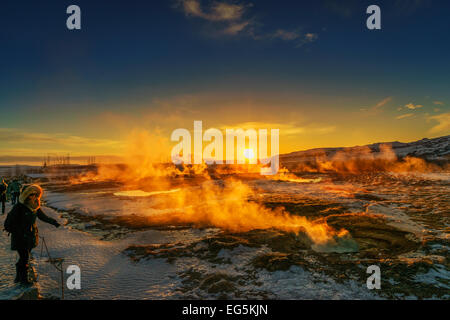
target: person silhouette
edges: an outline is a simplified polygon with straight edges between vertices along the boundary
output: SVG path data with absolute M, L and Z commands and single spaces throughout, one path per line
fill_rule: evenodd
M 16 277 L 14 281 L 27 285 L 31 284 L 28 278 L 29 261 L 31 250 L 38 245 L 38 229 L 36 223 L 36 218 L 53 225 L 58 228 L 60 225 L 56 220 L 45 215 L 41 208 L 41 204 L 40 200 L 44 190 L 38 185 L 34 184 L 23 187 L 18 203 L 12 208 L 4 222 L 4 226 L 5 230 L 11 233 L 11 250 L 16 250 L 19 255 L 19 259 L 16 265 Z

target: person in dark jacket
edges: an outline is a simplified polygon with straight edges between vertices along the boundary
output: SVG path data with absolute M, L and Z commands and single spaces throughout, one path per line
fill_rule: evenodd
M 20 191 L 22 186 L 18 180 L 16 179 L 14 179 L 10 185 L 11 200 L 11 204 L 14 205 L 15 205 L 20 195 Z
M 36 218 L 53 225 L 58 228 L 60 225 L 56 220 L 45 215 L 40 206 L 40 201 L 43 191 L 39 185 L 30 185 L 24 187 L 17 203 L 8 214 L 4 224 L 5 230 L 11 233 L 11 250 L 17 250 L 19 255 L 19 260 L 16 264 L 16 277 L 15 282 L 19 282 L 23 284 L 30 284 L 28 277 L 29 261 L 31 250 L 38 245 L 38 229 L 36 223 Z
M 3 178 L 0 183 L 0 200 L 2 207 L 2 214 L 6 213 L 5 212 L 6 196 L 6 192 L 8 188 L 8 186 L 5 182 Z

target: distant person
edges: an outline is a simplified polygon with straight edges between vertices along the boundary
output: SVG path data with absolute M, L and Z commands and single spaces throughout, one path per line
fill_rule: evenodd
M 7 183 L 8 185 L 6 193 L 8 201 L 10 201 L 12 196 L 12 181 L 10 181 Z
M 11 197 L 10 190 L 10 184 L 11 184 L 9 180 L 4 180 L 7 186 L 6 197 L 6 202 L 10 201 Z
M 45 215 L 40 206 L 40 201 L 43 191 L 41 187 L 35 184 L 24 187 L 17 203 L 8 214 L 4 224 L 5 230 L 11 233 L 11 250 L 17 250 L 20 258 L 16 264 L 16 277 L 14 281 L 27 285 L 31 283 L 28 278 L 29 261 L 31 250 L 38 245 L 38 229 L 36 223 L 36 218 L 53 225 L 58 228 L 60 225 L 56 220 Z
M 0 183 L 0 201 L 2 205 L 2 216 L 5 212 L 6 196 L 6 191 L 8 190 L 8 186 L 3 178 L 2 179 Z
M 16 179 L 14 179 L 12 183 L 10 185 L 11 203 L 13 205 L 15 205 L 20 195 L 21 188 L 22 186 L 18 180 Z

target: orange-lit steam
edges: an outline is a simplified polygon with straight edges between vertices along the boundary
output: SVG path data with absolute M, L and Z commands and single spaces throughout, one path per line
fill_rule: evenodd
M 220 166 L 209 168 L 205 165 L 176 166 L 172 164 L 162 164 L 160 153 L 154 150 L 163 150 L 167 142 L 156 134 L 151 134 L 145 131 L 135 131 L 129 136 L 124 165 L 102 165 L 98 166 L 97 172 L 91 172 L 72 180 L 72 183 L 95 181 L 114 181 L 122 184 L 122 190 L 116 193 L 117 196 L 159 196 L 152 213 L 145 217 L 148 225 L 190 225 L 196 227 L 216 227 L 232 232 L 245 232 L 257 229 L 268 229 L 272 228 L 295 233 L 303 232 L 316 244 L 335 244 L 339 237 L 349 236 L 347 231 L 343 230 L 338 232 L 329 226 L 323 221 L 311 221 L 301 216 L 291 215 L 281 207 L 273 210 L 266 207 L 257 201 L 258 197 L 250 187 L 241 181 L 231 179 L 221 180 L 211 180 L 209 174 L 210 169 L 222 178 L 231 175 L 243 173 L 258 173 L 259 178 L 260 166 L 246 164 L 242 165 Z M 173 177 L 188 176 L 202 177 L 204 179 L 196 179 L 197 183 L 173 186 Z M 306 181 L 290 174 L 287 170 L 283 170 L 279 179 L 301 182 Z
M 128 135 L 123 157 L 124 163 L 120 165 L 98 164 L 96 172 L 89 172 L 77 177 L 72 178 L 71 182 L 75 184 L 79 183 L 95 181 L 116 181 L 126 185 L 133 185 L 143 179 L 150 178 L 157 179 L 161 184 L 166 177 L 170 177 L 192 175 L 204 175 L 207 179 L 206 165 L 175 166 L 168 163 L 168 155 L 170 155 L 170 144 L 167 138 L 157 131 L 152 133 L 146 130 L 141 130 L 135 129 Z
M 338 151 L 332 157 L 323 150 L 318 150 L 313 154 L 303 158 L 293 159 L 289 159 L 289 157 L 282 158 L 281 162 L 292 171 L 303 172 L 328 173 L 332 172 L 341 173 L 351 173 L 355 174 L 363 172 L 378 172 L 382 171 L 395 172 L 432 172 L 446 170 L 450 169 L 448 165 L 444 168 L 419 158 L 409 156 L 399 159 L 390 144 L 381 144 L 379 148 L 379 152 L 375 152 L 366 146 L 362 147 L 349 148 Z
M 345 236 L 349 233 L 344 230 L 336 231 L 324 222 L 311 221 L 301 216 L 291 215 L 282 208 L 272 210 L 265 207 L 256 201 L 256 195 L 250 187 L 240 181 L 230 180 L 224 182 L 222 187 L 212 181 L 206 181 L 197 189 L 185 188 L 167 197 L 164 204 L 160 204 L 162 212 L 147 216 L 149 225 L 183 225 L 188 224 L 197 227 L 217 227 L 232 232 L 245 232 L 257 229 L 268 229 L 272 228 L 294 233 L 305 232 L 312 241 L 317 244 L 334 243 L 337 237 Z
M 313 178 L 315 179 L 309 178 L 304 178 L 298 177 L 295 175 L 289 172 L 289 170 L 285 168 L 280 168 L 277 174 L 275 175 L 269 176 L 265 176 L 269 179 L 280 181 L 294 182 L 297 183 L 317 183 L 322 181 L 322 178 Z

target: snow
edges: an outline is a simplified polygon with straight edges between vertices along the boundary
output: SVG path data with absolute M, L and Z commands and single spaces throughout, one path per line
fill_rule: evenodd
M 359 153 L 364 147 L 368 147 L 374 150 L 378 149 L 381 144 L 390 145 L 398 157 L 412 156 L 419 157 L 424 157 L 430 160 L 445 160 L 450 153 L 450 135 L 432 139 L 424 139 L 408 143 L 394 142 L 377 143 L 360 147 L 358 146 L 346 148 L 334 148 L 312 149 L 304 151 L 299 151 L 288 154 L 280 155 L 280 160 L 295 161 L 314 161 L 316 156 L 321 156 L 325 153 L 330 158 L 340 151 L 350 152 L 357 156 L 364 157 L 368 155 L 360 154 Z M 376 155 L 378 152 L 374 152 Z
M 137 263 L 132 263 L 130 259 L 121 252 L 137 238 L 132 238 L 114 241 L 103 241 L 95 239 L 92 235 L 77 230 L 64 228 L 56 229 L 52 226 L 40 223 L 40 233 L 44 236 L 52 257 L 60 257 L 65 259 L 64 263 L 65 267 L 73 264 L 79 266 L 81 270 L 81 290 L 66 290 L 66 299 L 113 299 L 117 298 L 124 299 L 163 299 L 171 296 L 173 286 L 177 284 L 170 276 L 174 275 L 176 270 L 173 266 L 159 259 Z M 40 275 L 41 295 L 59 295 L 59 274 L 52 265 L 41 260 L 38 269 Z M 157 231 L 148 231 L 138 236 L 142 240 L 147 239 L 154 240 L 160 238 Z M 56 215 L 50 208 L 44 209 L 52 216 Z M 36 257 L 39 250 L 35 250 Z
M 417 238 L 422 238 L 424 234 L 424 228 L 415 222 L 406 214 L 402 210 L 398 209 L 398 205 L 394 204 L 369 204 L 366 208 L 366 214 L 382 215 L 388 219 L 388 224 L 400 230 L 413 233 Z
M 178 258 L 172 264 L 163 259 L 143 259 L 135 262 L 122 252 L 131 245 L 195 243 L 217 233 L 217 229 L 148 230 L 128 233 L 119 239 L 105 241 L 98 238 L 95 234 L 65 226 L 58 228 L 38 221 L 40 236 L 44 237 L 53 258 L 64 258 L 64 266 L 77 265 L 81 270 L 81 290 L 65 290 L 65 299 L 177 299 L 185 297 L 179 289 L 183 287 L 183 279 L 180 275 L 192 269 L 205 275 L 221 272 L 234 277 L 243 278 L 253 271 L 250 263 L 256 256 L 271 253 L 271 249 L 265 246 L 252 248 L 240 245 L 232 249 L 221 249 L 217 256 L 218 263 L 192 257 Z M 423 205 L 423 196 L 418 197 L 417 203 L 411 203 L 409 186 L 396 194 L 392 194 L 392 186 L 379 186 L 369 193 L 382 199 L 377 201 L 355 199 L 354 193 L 365 193 L 364 186 L 357 183 L 334 183 L 324 180 L 318 183 L 304 184 L 289 182 L 275 182 L 264 179 L 248 182 L 260 190 L 259 196 L 264 197 L 272 195 L 317 201 L 326 201 L 345 205 L 350 211 L 385 216 L 389 224 L 423 238 L 425 226 L 407 214 L 406 208 Z M 350 278 L 338 283 L 328 275 L 317 271 L 308 271 L 298 266 L 292 266 L 289 270 L 270 272 L 259 268 L 254 274 L 255 278 L 240 285 L 239 289 L 245 291 L 248 298 L 260 298 L 259 292 L 267 292 L 268 297 L 278 299 L 380 299 L 377 293 L 366 288 L 365 282 Z M 90 192 L 67 193 L 45 192 L 44 212 L 62 222 L 58 212 L 54 210 L 73 211 L 88 216 L 119 216 L 135 214 L 145 215 L 160 212 L 164 209 L 151 208 L 158 204 L 158 197 L 152 195 L 143 197 L 114 196 L 114 190 L 94 190 Z M 10 299 L 18 295 L 21 289 L 13 284 L 16 253 L 9 250 L 9 240 L 5 233 L 0 233 L 0 268 L 8 271 L 0 273 L 0 299 Z M 32 251 L 39 276 L 39 286 L 43 297 L 60 296 L 60 273 L 44 257 L 40 257 L 41 244 Z M 426 273 L 415 275 L 415 281 L 448 288 L 449 274 L 440 256 L 435 255 L 433 268 Z M 411 179 L 425 179 L 439 183 L 448 183 L 449 174 L 424 174 Z M 217 298 L 217 295 L 193 288 L 191 295 L 198 298 Z M 434 195 L 435 190 L 422 185 L 419 190 Z M 437 251 L 444 249 L 438 243 L 430 246 Z M 405 259 L 418 259 L 424 257 L 409 255 Z M 206 248 L 206 244 L 198 243 L 196 249 Z M 401 186 L 395 186 L 395 190 L 400 190 Z M 396 280 L 388 279 L 392 284 Z M 0 217 L 2 225 L 4 217 Z
M 434 264 L 433 268 L 430 269 L 427 273 L 415 275 L 415 281 L 421 283 L 425 283 L 432 284 L 436 286 L 442 287 L 446 289 L 450 290 L 450 287 L 448 284 L 450 281 L 450 276 L 448 272 L 447 271 L 445 266 L 441 264 Z M 437 281 L 437 277 L 438 278 L 442 281 Z M 450 291 L 448 296 L 450 297 Z
M 64 270 L 70 265 L 78 265 L 81 270 L 81 290 L 65 290 L 65 299 L 176 299 L 183 296 L 176 289 L 181 287 L 181 279 L 178 274 L 193 267 L 206 274 L 220 272 L 233 276 L 238 276 L 245 273 L 248 263 L 256 256 L 271 251 L 266 246 L 258 249 L 245 247 L 241 245 L 232 250 L 222 249 L 217 256 L 232 263 L 214 265 L 208 262 L 194 258 L 179 258 L 173 265 L 161 259 L 141 260 L 137 263 L 133 262 L 122 251 L 132 244 L 169 243 L 183 239 L 188 242 L 203 238 L 214 230 L 150 231 L 137 232 L 122 240 L 104 241 L 96 239 L 92 234 L 65 227 L 55 228 L 38 220 L 41 237 L 44 237 L 52 258 L 64 258 Z M 367 293 L 367 289 L 360 288 L 351 280 L 346 285 L 338 284 L 326 276 L 317 274 L 313 275 L 296 266 L 287 271 L 268 272 L 261 270 L 258 274 L 258 279 L 263 285 L 248 284 L 242 289 L 258 291 L 264 290 L 270 292 L 274 298 L 285 299 L 321 299 L 354 298 L 358 299 L 375 298 L 372 294 Z M 42 243 L 32 252 L 37 266 L 40 293 L 45 297 L 61 297 L 60 273 L 47 260 L 46 254 L 40 255 Z M 13 272 L 6 272 L 2 274 L 1 298 L 8 299 L 17 294 L 20 290 L 13 289 L 12 282 Z M 1 260 L 9 260 L 10 267 L 15 261 L 15 254 L 3 247 Z M 49 216 L 58 217 L 58 213 L 48 207 L 43 209 Z M 8 241 L 2 241 L 3 246 Z

